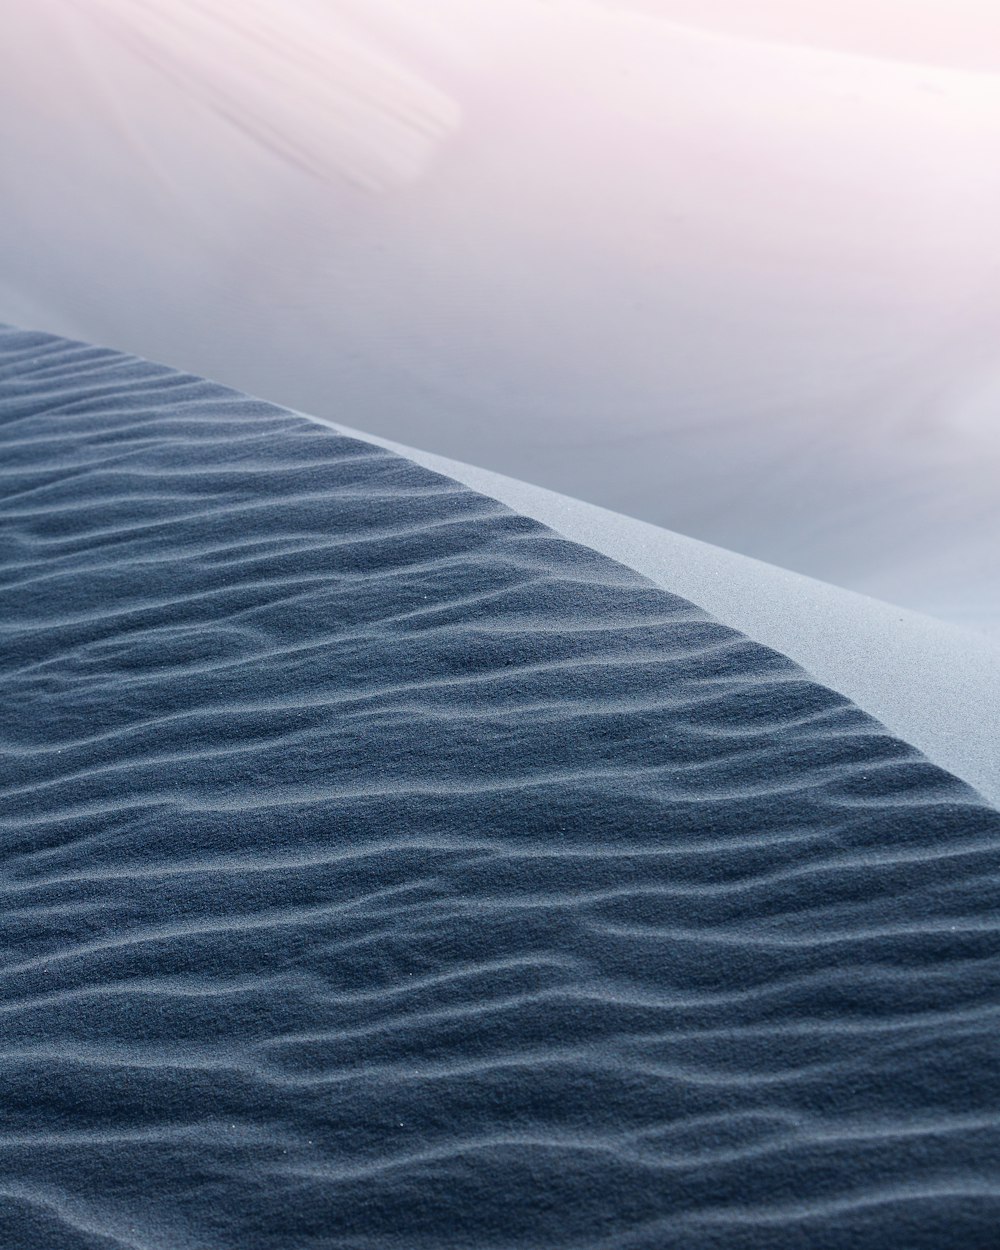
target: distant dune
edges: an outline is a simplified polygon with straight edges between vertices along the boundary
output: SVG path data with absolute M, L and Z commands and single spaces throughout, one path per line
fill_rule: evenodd
M 0 333 L 0 452 L 2 956 L 0 967 L 0 1245 L 52 1250 L 351 1247 L 642 1250 L 992 1247 L 1000 1218 L 1000 970 L 996 958 L 1000 812 L 803 669 L 617 563 L 415 462 L 195 377 L 60 338 L 11 330 Z
M 991 0 L 875 0 L 754 0 L 613 0 L 596 0 L 612 9 L 637 12 L 707 30 L 759 40 L 829 50 L 856 56 L 867 56 L 891 62 L 985 73 L 1000 73 L 1000 13 Z
M 0 245 L 0 319 L 100 341 L 190 368 L 276 401 L 491 469 L 920 611 L 996 630 L 1000 621 L 1000 367 L 1000 76 L 1000 15 L 988 0 L 613 0 L 245 0 L 53 0 L 15 4 L 0 51 L 0 121 L 5 223 Z
M 415 180 L 423 171 L 438 142 L 459 126 L 460 111 L 456 102 L 373 45 L 349 20 L 331 18 L 329 6 L 290 4 L 277 8 L 272 0 L 240 0 L 239 6 L 193 0 L 171 0 L 169 7 L 144 0 L 93 0 L 80 11 L 75 32 L 81 43 L 101 46 L 100 35 L 139 61 L 279 160 L 319 178 L 339 175 L 365 189 L 379 191 Z M 69 15 L 64 10 L 49 28 L 54 39 L 63 33 Z M 123 113 L 130 112 L 128 99 L 120 100 Z

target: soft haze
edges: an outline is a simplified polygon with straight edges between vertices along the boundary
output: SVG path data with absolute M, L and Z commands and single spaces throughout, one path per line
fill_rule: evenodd
M 85 337 L 202 372 L 284 403 L 528 480 L 895 602 L 990 628 L 1000 623 L 1000 241 L 1000 15 L 990 3 L 631 0 L 230 1 L 18 0 L 8 15 L 0 90 L 4 214 L 0 319 Z

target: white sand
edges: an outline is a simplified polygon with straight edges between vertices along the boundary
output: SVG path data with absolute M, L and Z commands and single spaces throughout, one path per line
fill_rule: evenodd
M 548 525 L 571 540 L 585 544 L 637 570 L 657 584 L 700 605 L 722 621 L 792 658 L 821 682 L 841 692 L 931 759 L 977 788 L 994 806 L 1000 804 L 1000 647 L 994 639 L 778 568 L 541 488 L 337 425 L 337 429 L 396 451 Z
M 0 51 L 0 131 L 5 171 L 0 318 L 130 349 L 314 412 L 516 476 L 847 586 L 956 619 L 1000 628 L 1000 366 L 1000 77 L 1000 9 L 976 0 L 849 0 L 605 0 L 267 0 L 158 4 L 151 0 L 16 5 Z

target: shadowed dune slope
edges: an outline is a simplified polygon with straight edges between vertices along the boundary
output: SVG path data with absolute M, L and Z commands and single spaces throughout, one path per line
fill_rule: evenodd
M 0 1245 L 69 1249 L 476 1248 L 995 1247 L 1000 1217 L 1000 984 L 996 908 L 1000 814 L 803 670 L 603 557 L 413 462 L 191 376 L 43 334 L 0 332 L 2 672 L 0 819 Z

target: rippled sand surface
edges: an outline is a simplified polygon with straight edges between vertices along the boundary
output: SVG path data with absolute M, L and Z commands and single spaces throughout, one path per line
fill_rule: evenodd
M 620 566 L 412 462 L 191 376 L 43 334 L 0 333 L 1 746 L 0 815 L 0 1245 L 22 1248 L 489 1248 L 995 1247 L 1000 1218 L 1000 980 L 996 913 L 1000 813 L 803 671 Z

